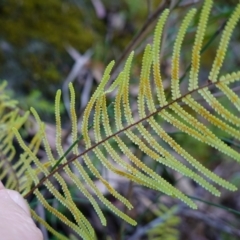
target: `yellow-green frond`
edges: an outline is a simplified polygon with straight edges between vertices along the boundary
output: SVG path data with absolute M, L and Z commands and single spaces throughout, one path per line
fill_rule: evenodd
M 109 82 L 114 60 L 107 66 L 101 81 L 89 101 L 83 113 L 82 122 L 77 118 L 78 114 L 75 108 L 76 98 L 73 83 L 69 83 L 70 99 L 70 120 L 71 134 L 65 136 L 68 141 L 63 141 L 63 126 L 60 112 L 61 98 L 61 90 L 57 91 L 55 99 L 55 125 L 56 131 L 55 146 L 48 140 L 47 125 L 43 122 L 35 109 L 31 107 L 31 112 L 39 129 L 28 144 L 21 136 L 20 129 L 29 117 L 29 113 L 22 114 L 15 103 L 5 92 L 6 82 L 0 85 L 0 179 L 5 179 L 6 186 L 17 190 L 26 197 L 33 195 L 42 204 L 46 211 L 54 215 L 57 219 L 71 228 L 80 238 L 92 240 L 96 238 L 92 225 L 76 203 L 74 194 L 70 188 L 78 189 L 80 195 L 91 205 L 98 220 L 105 227 L 108 223 L 108 218 L 104 214 L 103 206 L 131 225 L 137 225 L 136 221 L 129 216 L 106 196 L 99 188 L 97 183 L 103 184 L 106 192 L 128 209 L 133 209 L 132 202 L 110 182 L 104 173 L 107 172 L 178 199 L 182 201 L 192 208 L 197 208 L 196 204 L 183 192 L 162 177 L 161 173 L 155 171 L 149 163 L 153 163 L 162 168 L 166 167 L 177 172 L 183 177 L 187 177 L 212 194 L 216 196 L 220 195 L 219 185 L 234 192 L 236 187 L 207 168 L 198 160 L 198 156 L 192 152 L 179 142 L 172 132 L 179 131 L 192 140 L 198 142 L 225 156 L 240 162 L 240 153 L 221 139 L 222 134 L 240 141 L 240 121 L 236 113 L 240 111 L 240 98 L 232 86 L 240 81 L 240 71 L 219 75 L 229 42 L 240 16 L 240 4 L 237 5 L 224 29 L 216 55 L 208 79 L 202 84 L 204 79 L 200 79 L 201 62 L 200 57 L 213 1 L 206 0 L 201 11 L 192 52 L 188 91 L 180 92 L 180 78 L 181 50 L 189 27 L 197 9 L 191 9 L 183 20 L 173 45 L 171 68 L 171 79 L 166 79 L 166 87 L 160 72 L 161 64 L 165 59 L 160 60 L 161 42 L 164 29 L 170 10 L 164 10 L 160 17 L 155 30 L 152 44 L 148 44 L 144 51 L 139 79 L 138 96 L 135 98 L 130 96 L 131 91 L 131 68 L 135 52 L 130 53 L 122 70 L 113 82 Z M 60 239 L 69 239 L 60 234 L 47 222 L 39 217 L 32 209 L 32 214 L 35 219 L 45 226 L 47 230 Z M 18 162 L 12 163 L 16 152 L 12 143 L 15 136 L 23 151 Z M 214 93 L 217 89 L 233 107 L 228 109 L 223 101 L 219 100 Z M 59 204 L 64 213 L 51 205 L 45 196 L 45 192 Z M 154 229 L 153 234 L 164 234 Z M 41 157 L 37 154 L 41 148 Z M 174 221 L 168 223 L 171 228 Z M 77 129 L 80 124 L 81 130 Z

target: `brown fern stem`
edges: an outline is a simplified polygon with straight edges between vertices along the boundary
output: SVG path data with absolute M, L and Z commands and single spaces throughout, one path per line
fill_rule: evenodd
M 158 17 L 163 10 L 167 8 L 167 7 L 170 3 L 169 1 L 165 1 L 162 5 L 161 3 L 160 5 L 148 18 L 142 27 L 139 31 L 131 41 L 125 49 L 117 61 L 113 68 L 112 73 L 113 78 L 115 74 L 114 74 L 122 62 L 129 54 L 139 42 L 142 38 L 151 24 L 155 21 L 156 21 Z

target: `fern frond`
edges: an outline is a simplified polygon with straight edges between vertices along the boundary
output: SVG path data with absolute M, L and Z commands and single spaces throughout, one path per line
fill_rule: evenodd
M 181 49 L 188 28 L 196 12 L 195 8 L 189 11 L 181 24 L 173 49 L 171 76 L 171 100 L 167 99 L 160 70 L 160 61 L 161 39 L 165 23 L 169 14 L 169 9 L 163 12 L 157 24 L 152 45 L 147 45 L 144 52 L 139 83 L 139 90 L 137 100 L 137 114 L 133 114 L 132 100 L 129 94 L 131 69 L 134 53 L 130 54 L 122 71 L 113 83 L 109 83 L 110 75 L 114 64 L 113 60 L 107 67 L 100 83 L 86 106 L 81 125 L 81 136 L 78 136 L 78 122 L 75 110 L 75 92 L 72 84 L 69 85 L 70 97 L 70 110 L 72 131 L 71 138 L 71 144 L 66 151 L 62 141 L 62 131 L 60 111 L 61 91 L 57 92 L 55 102 L 56 135 L 55 142 L 58 157 L 54 155 L 46 136 L 45 126 L 35 110 L 31 109 L 40 129 L 28 147 L 24 142 L 18 131 L 22 123 L 16 126 L 10 124 L 24 152 L 21 158 L 21 164 L 15 168 L 20 168 L 18 177 L 21 181 L 21 192 L 27 196 L 33 193 L 46 209 L 71 228 L 84 239 L 94 239 L 95 235 L 92 226 L 73 201 L 73 197 L 61 172 L 66 175 L 92 205 L 102 224 L 106 225 L 107 221 L 101 208 L 102 204 L 128 223 L 135 225 L 135 221 L 125 214 L 106 198 L 97 187 L 92 176 L 99 180 L 106 188 L 108 192 L 130 209 L 132 208 L 131 202 L 114 189 L 91 159 L 95 159 L 100 166 L 138 184 L 157 190 L 181 200 L 191 207 L 196 208 L 196 204 L 182 192 L 173 186 L 152 169 L 138 156 L 132 151 L 132 147 L 139 150 L 143 156 L 153 160 L 160 164 L 170 168 L 191 179 L 216 196 L 220 196 L 219 185 L 234 192 L 236 187 L 206 168 L 193 156 L 176 141 L 174 137 L 165 130 L 163 123 L 165 122 L 196 140 L 207 145 L 240 162 L 240 154 L 222 141 L 220 137 L 211 130 L 211 126 L 215 126 L 236 139 L 240 139 L 240 133 L 239 129 L 240 121 L 235 115 L 215 98 L 211 91 L 213 87 L 220 89 L 238 111 L 240 110 L 240 99 L 228 85 L 240 80 L 240 71 L 233 73 L 219 76 L 220 71 L 230 37 L 240 17 L 240 3 L 236 8 L 225 27 L 209 77 L 205 85 L 199 86 L 199 76 L 202 46 L 212 5 L 212 0 L 206 0 L 202 8 L 195 38 L 192 52 L 188 91 L 182 95 L 181 90 L 179 72 Z M 48 203 L 39 189 L 43 184 L 71 215 L 73 220 L 69 219 Z M 47 161 L 43 162 L 35 155 L 42 140 Z M 116 92 L 113 102 L 114 112 L 113 116 L 108 113 L 107 99 Z M 13 122 L 16 117 L 16 112 L 2 117 L 3 127 L 5 122 Z M 213 111 L 208 110 L 204 103 L 195 100 L 195 95 L 200 95 L 211 107 Z M 10 153 L 11 145 L 7 145 L 13 135 L 3 137 L 6 145 L 5 151 Z M 34 214 L 37 220 L 43 223 L 46 228 L 54 234 L 54 229 Z M 81 137 L 85 148 L 81 152 L 78 144 Z M 193 111 L 189 112 L 184 108 L 184 104 L 189 106 Z M 0 104 L 0 114 L 3 108 Z
M 5 187 L 13 189 L 20 190 L 20 177 L 16 169 L 23 165 L 23 161 L 19 160 L 16 164 L 13 161 L 16 152 L 13 143 L 14 134 L 12 130 L 13 127 L 20 129 L 27 119 L 29 115 L 29 111 L 22 115 L 20 114 L 20 110 L 17 106 L 17 101 L 13 100 L 7 95 L 6 90 L 7 82 L 5 81 L 0 84 L 0 161 L 0 167 L 1 171 L 0 176 L 0 180 L 5 180 Z

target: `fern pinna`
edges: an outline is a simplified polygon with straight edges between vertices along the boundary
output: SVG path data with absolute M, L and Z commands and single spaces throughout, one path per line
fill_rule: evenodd
M 45 132 L 45 126 L 35 110 L 30 109 L 39 126 L 39 130 L 29 146 L 25 144 L 18 131 L 18 127 L 13 125 L 13 132 L 24 151 L 17 166 L 20 172 L 17 176 L 19 180 L 18 189 L 25 197 L 34 194 L 46 209 L 70 227 L 80 236 L 84 239 L 95 239 L 94 230 L 88 220 L 76 205 L 71 195 L 69 188 L 62 175 L 63 171 L 67 175 L 92 205 L 102 224 L 107 225 L 106 219 L 100 207 L 100 202 L 128 223 L 135 225 L 136 221 L 132 219 L 117 208 L 102 194 L 95 184 L 89 173 L 102 182 L 111 194 L 129 209 L 133 207 L 129 201 L 111 186 L 91 160 L 93 157 L 98 159 L 100 164 L 105 168 L 138 184 L 157 190 L 181 200 L 192 208 L 196 208 L 196 204 L 182 192 L 165 180 L 134 154 L 129 147 L 130 143 L 137 147 L 143 154 L 191 179 L 216 196 L 220 195 L 217 185 L 235 192 L 236 187 L 207 169 L 181 146 L 177 142 L 170 134 L 165 131 L 162 123 L 166 122 L 175 128 L 197 140 L 212 147 L 237 161 L 240 161 L 240 154 L 225 143 L 211 130 L 211 126 L 218 128 L 233 138 L 240 139 L 240 119 L 227 109 L 212 93 L 212 89 L 219 89 L 239 112 L 240 108 L 240 99 L 229 86 L 240 79 L 240 71 L 220 76 L 220 71 L 225 57 L 231 35 L 240 17 L 240 4 L 238 4 L 226 24 L 222 33 L 219 46 L 208 77 L 203 85 L 199 84 L 199 72 L 202 46 L 210 14 L 213 1 L 206 0 L 202 8 L 193 46 L 188 89 L 183 95 L 180 90 L 180 77 L 179 71 L 181 47 L 187 31 L 196 13 L 195 9 L 190 10 L 183 20 L 176 38 L 173 49 L 171 69 L 171 98 L 167 97 L 164 87 L 160 67 L 161 38 L 169 13 L 168 8 L 163 12 L 157 24 L 152 45 L 146 45 L 142 62 L 142 68 L 139 81 L 139 90 L 137 100 L 137 114 L 133 113 L 129 97 L 130 71 L 134 53 L 130 54 L 123 69 L 114 82 L 110 83 L 110 75 L 114 64 L 113 60 L 107 67 L 101 81 L 86 107 L 81 125 L 80 136 L 78 134 L 78 126 L 75 108 L 75 94 L 72 84 L 69 85 L 70 95 L 70 106 L 72 133 L 71 137 L 72 143 L 67 151 L 63 149 L 61 141 L 62 137 L 62 130 L 60 112 L 61 91 L 57 91 L 55 103 L 56 127 L 56 149 L 58 157 L 53 154 Z M 39 187 L 45 186 L 48 190 L 72 215 L 71 220 L 54 208 L 44 196 Z M 32 210 L 33 217 L 42 224 L 59 239 L 67 239 L 42 219 Z M 41 143 L 47 155 L 48 161 L 44 163 L 37 157 L 36 152 Z M 110 116 L 107 105 L 108 96 L 116 94 L 111 104 L 114 108 L 114 116 Z M 207 109 L 206 105 L 196 99 L 197 94 L 206 101 L 212 110 Z M 85 145 L 85 150 L 79 153 L 79 143 L 81 139 Z M 58 182 L 61 187 L 61 191 L 52 183 L 53 179 Z M 187 111 L 182 105 L 188 106 L 191 111 Z M 171 151 L 165 148 L 166 144 L 170 147 Z M 82 160 L 88 168 L 83 168 Z M 69 152 L 75 156 L 69 157 Z M 123 155 L 129 160 L 124 160 Z M 76 169 L 79 174 L 75 175 Z M 205 121 L 209 122 L 208 127 Z M 184 162 L 179 160 L 184 158 Z

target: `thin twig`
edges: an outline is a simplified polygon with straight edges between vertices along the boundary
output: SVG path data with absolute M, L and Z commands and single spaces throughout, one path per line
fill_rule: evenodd
M 142 37 L 146 31 L 157 18 L 162 11 L 169 5 L 169 1 L 168 0 L 163 3 L 159 5 L 159 6 L 155 11 L 146 21 L 140 30 L 135 36 L 129 44 L 125 49 L 119 59 L 117 60 L 115 65 L 112 71 L 112 80 L 115 76 L 115 74 L 114 74 L 118 69 L 122 62 L 136 46 L 142 38 Z

